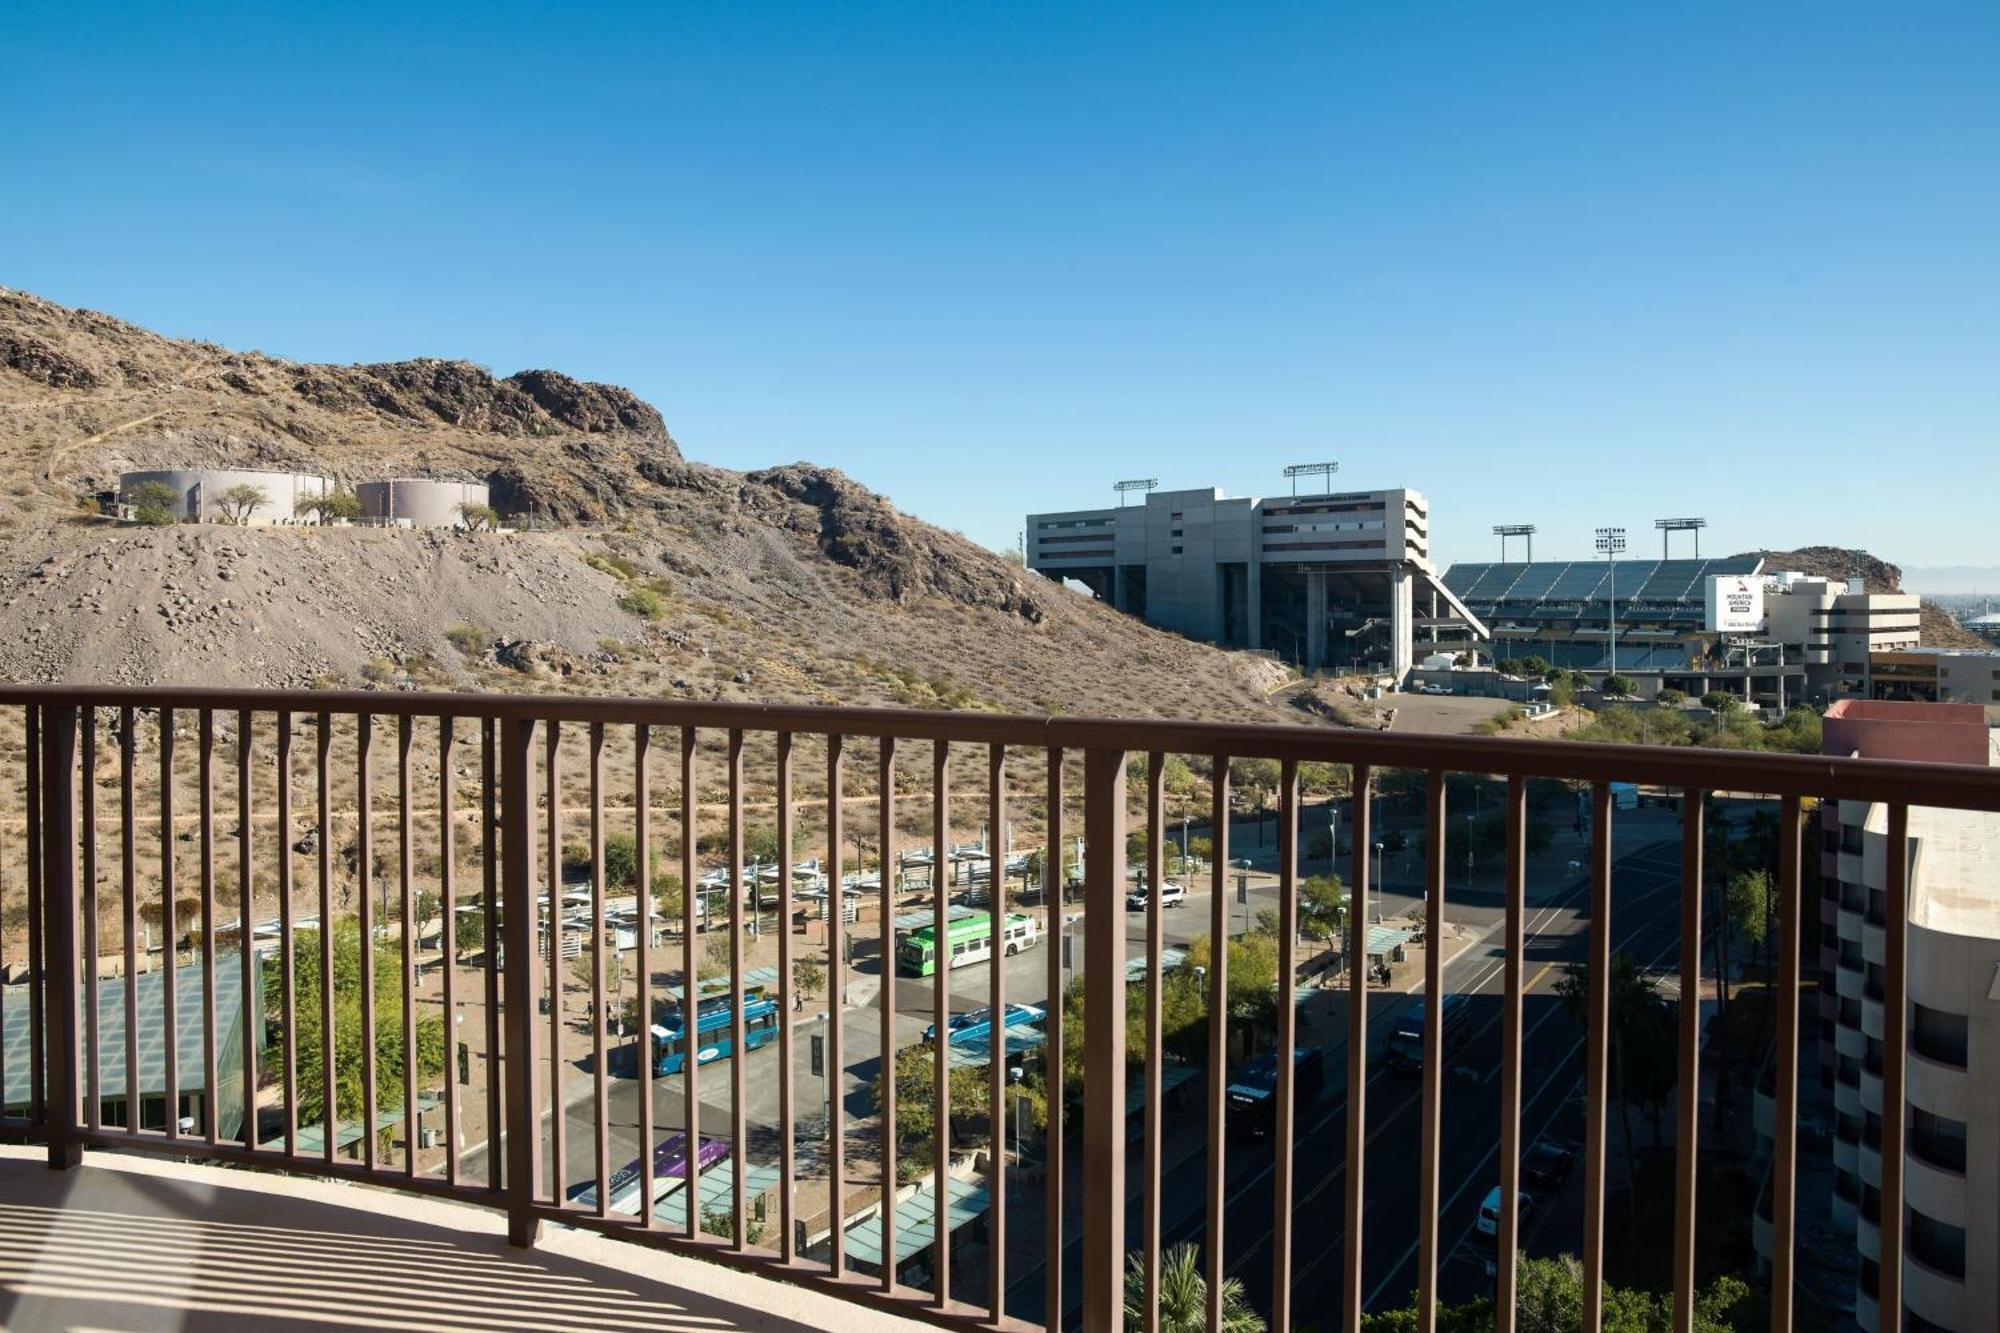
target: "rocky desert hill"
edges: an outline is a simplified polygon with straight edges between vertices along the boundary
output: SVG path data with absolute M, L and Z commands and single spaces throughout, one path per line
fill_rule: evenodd
M 742 474 L 686 461 L 657 410 L 626 390 L 537 369 L 499 377 L 469 362 L 425 359 L 376 365 L 317 365 L 161 336 L 113 318 L 0 289 L 0 675 L 16 680 L 302 685 L 317 682 L 567 689 L 671 696 L 1300 720 L 1266 694 L 1284 675 L 1269 662 L 1164 635 L 1041 579 L 962 538 L 914 519 L 836 471 L 803 463 Z M 345 479 L 418 474 L 490 480 L 502 511 L 535 515 L 535 531 L 479 533 L 332 527 L 125 526 L 86 511 L 86 501 L 128 468 L 192 463 L 311 469 Z
M 1765 560 L 1767 568 L 1790 570 L 1828 579 L 1861 579 L 1869 591 L 1902 592 L 1902 573 L 1899 567 L 1862 550 L 1828 546 L 1812 546 L 1792 550 L 1752 552 Z M 1921 602 L 1920 643 L 1928 647 L 1989 649 L 1992 645 L 1966 629 L 1944 608 L 1928 600 Z

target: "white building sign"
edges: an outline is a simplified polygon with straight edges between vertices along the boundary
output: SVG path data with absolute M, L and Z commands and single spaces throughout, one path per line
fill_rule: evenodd
M 1761 579 L 1749 576 L 1711 575 L 1706 580 L 1704 600 L 1706 631 L 1713 633 L 1754 633 L 1762 627 L 1764 620 L 1764 588 Z

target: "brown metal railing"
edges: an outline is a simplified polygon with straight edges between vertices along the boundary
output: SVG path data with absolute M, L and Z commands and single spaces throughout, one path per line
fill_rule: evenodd
M 1556 778 L 1590 793 L 1582 1259 L 1585 1328 L 1600 1327 L 1605 1288 L 1614 778 L 1673 791 L 1681 803 L 1678 976 L 1684 998 L 1701 987 L 1703 804 L 1711 791 L 1763 793 L 1780 801 L 1772 1326 L 1793 1326 L 1803 803 L 1827 798 L 1886 803 L 1892 846 L 1905 841 L 1912 804 L 2000 812 L 2000 772 L 1954 766 L 1271 727 L 526 696 L 10 687 L 0 697 L 22 720 L 21 809 L 0 864 L 24 863 L 25 949 L 28 1019 L 26 1096 L 6 1127 L 47 1144 L 52 1166 L 75 1166 L 85 1146 L 130 1148 L 371 1181 L 506 1210 L 514 1243 L 531 1244 L 544 1220 L 685 1250 L 949 1326 L 1123 1327 L 1127 1320 L 1127 823 L 1135 807 L 1146 835 L 1138 1324 L 1158 1327 L 1167 1163 L 1162 1011 L 1167 757 L 1206 759 L 1212 846 L 1199 1225 L 1210 1324 L 1220 1322 L 1229 1246 L 1270 1245 L 1272 1325 L 1292 1325 L 1299 1191 L 1343 1168 L 1340 1305 L 1313 1314 L 1352 1331 L 1362 1320 L 1365 1199 L 1363 1169 L 1370 1131 L 1366 950 L 1346 948 L 1345 1155 L 1339 1164 L 1295 1159 L 1301 766 L 1347 764 L 1353 844 L 1345 907 L 1350 934 L 1368 919 L 1372 784 L 1392 768 L 1423 773 L 1425 965 L 1415 1295 L 1419 1328 L 1434 1328 L 1439 1297 L 1447 775 L 1505 778 L 1495 1292 L 1501 1327 L 1512 1327 L 1520 1221 L 1528 781 Z M 1276 760 L 1278 993 L 1269 1234 L 1224 1234 L 1232 1158 L 1228 1122 L 1231 765 Z M 948 878 L 954 750 L 983 753 L 989 907 L 985 1284 L 971 1298 L 946 1220 L 958 1158 L 951 1094 Z M 898 818 L 906 743 L 929 744 L 929 920 L 937 931 L 929 1170 L 933 1207 L 924 1290 L 905 1282 L 899 1256 L 897 850 L 922 845 Z M 1048 1005 L 1040 1258 L 1016 1275 L 1010 1249 L 1007 1049 L 1008 796 L 1042 790 L 1041 878 Z M 768 780 L 775 810 L 779 895 L 776 1148 L 778 1244 L 753 1240 L 745 905 L 763 922 L 762 887 L 746 879 L 747 809 Z M 627 796 L 636 855 L 638 1205 L 630 1216 L 613 1207 L 608 1029 L 607 822 Z M 811 823 L 826 880 L 824 1241 L 806 1244 L 796 1083 L 794 871 Z M 717 860 L 726 875 L 728 994 L 731 1182 L 720 1232 L 706 1228 L 701 1159 L 701 869 Z M 182 1125 L 179 863 L 184 859 L 176 728 L 193 716 L 201 1117 Z M 661 988 L 651 882 L 664 822 L 679 856 L 684 1076 L 655 1083 L 650 1027 Z M 1693 1327 L 1698 1007 L 1680 1007 L 1672 1276 L 1676 1327 Z M 876 945 L 880 1097 L 866 1137 L 853 1135 L 841 1084 L 867 1035 L 844 1022 L 852 942 Z M 1081 1143 L 1067 1143 L 1064 1003 L 1069 960 L 1064 840 L 1081 810 L 1083 1062 Z M 1884 1098 L 1900 1107 L 1906 1031 L 1907 862 L 1891 855 L 1886 914 Z M 588 930 L 574 987 L 565 974 L 566 737 L 585 751 Z M 160 1115 L 149 1118 L 140 1081 L 139 931 L 151 905 L 162 931 Z M 440 903 L 444 1071 L 432 1090 L 423 1083 L 419 908 L 433 883 Z M 1887 1116 L 1883 1136 L 1881 1309 L 1887 1326 L 1900 1309 L 1902 1116 Z M 655 1217 L 656 1094 L 680 1110 L 685 1144 L 682 1227 Z M 217 1003 L 218 910 L 236 911 L 240 1066 L 227 1070 Z M 858 1273 L 847 1220 L 869 1148 L 875 1162 L 878 1273 Z M 376 842 L 375 719 L 395 719 L 395 839 Z M 220 722 L 234 722 L 235 854 L 219 853 L 214 782 Z M 854 800 L 872 806 L 877 922 L 847 921 L 847 866 L 871 863 Z M 352 1006 L 341 993 L 336 886 L 350 892 L 360 946 Z M 677 819 L 656 808 L 655 733 L 679 733 Z M 317 847 L 295 843 L 294 770 L 310 751 Z M 108 718 L 116 728 L 115 837 L 99 810 L 98 747 Z M 574 1179 L 565 1150 L 572 1103 L 590 1106 L 588 1179 Z M 106 957 L 123 970 L 122 1035 L 107 1041 L 99 989 Z M 826 746 L 818 811 L 795 774 L 802 739 Z M 150 848 L 137 757 L 148 733 L 159 751 Z M 425 1095 L 442 1102 L 444 1154 L 429 1162 L 419 1122 Z M 317 921 L 296 919 L 299 857 L 315 861 Z M 340 1095 L 347 1034 L 360 1046 L 359 1116 Z M 124 1124 L 107 1122 L 103 1073 L 123 1061 Z M 481 912 L 476 965 L 457 946 L 463 908 Z M 315 1070 L 301 1044 L 305 991 L 317 991 Z M 223 1135 L 223 1090 L 233 1079 L 244 1106 L 239 1134 Z M 376 941 L 394 926 L 396 978 L 378 985 Z M 872 749 L 874 788 L 857 794 L 846 760 Z M 575 989 L 588 1001 L 588 1053 L 570 1030 Z M 259 893 L 275 903 L 276 941 L 256 939 Z M 335 774 L 343 748 L 353 763 L 353 801 L 342 808 Z M 375 853 L 394 845 L 395 922 Z M 1040 1301 L 1015 1297 L 1009 1281 L 1039 1266 Z M 487 1073 L 477 1094 L 463 1072 L 476 1034 Z M 301 1123 L 307 1073 L 321 1089 L 318 1124 Z M 423 808 L 416 776 L 436 765 L 436 805 Z M 703 811 L 720 804 L 721 842 L 703 836 Z M 260 1015 L 281 1033 L 269 1048 L 250 1037 Z M 484 1148 L 460 1145 L 469 1121 L 484 1121 Z M 261 1132 L 258 1101 L 267 1084 L 275 1130 Z M 105 922 L 122 931 L 120 948 L 99 957 Z

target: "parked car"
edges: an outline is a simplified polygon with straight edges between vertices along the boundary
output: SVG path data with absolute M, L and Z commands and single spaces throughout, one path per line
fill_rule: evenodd
M 1161 903 L 1162 909 L 1177 907 L 1184 904 L 1187 894 L 1185 886 L 1172 881 L 1167 881 L 1162 884 Z M 1148 905 L 1148 889 L 1140 887 L 1128 894 L 1127 905 L 1129 910 L 1144 910 Z
M 1497 1237 L 1501 1197 L 1501 1186 L 1495 1185 L 1488 1192 L 1481 1204 L 1476 1224 L 1479 1231 L 1484 1235 Z M 1525 1226 L 1540 1209 L 1542 1201 L 1540 1196 L 1524 1190 L 1518 1194 L 1518 1211 L 1520 1224 Z
M 1527 1183 L 1546 1193 L 1553 1194 L 1559 1189 L 1573 1167 L 1575 1154 L 1571 1145 L 1552 1139 L 1542 1139 L 1531 1148 L 1522 1163 L 1522 1174 Z

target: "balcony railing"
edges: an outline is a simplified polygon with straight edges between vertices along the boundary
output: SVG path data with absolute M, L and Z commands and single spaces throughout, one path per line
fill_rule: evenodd
M 1956 766 L 1316 729 L 509 695 L 11 687 L 0 697 L 24 722 L 20 800 L 0 874 L 24 873 L 26 979 L 0 1001 L 28 1005 L 24 1090 L 5 1127 L 47 1145 L 51 1166 L 75 1166 L 84 1147 L 117 1147 L 365 1181 L 503 1209 L 521 1246 L 548 1220 L 690 1252 L 950 1326 L 1123 1327 L 1128 1247 L 1139 1257 L 1145 1327 L 1157 1327 L 1165 1186 L 1163 984 L 1142 989 L 1143 1059 L 1128 1089 L 1127 818 L 1145 832 L 1145 884 L 1165 882 L 1168 758 L 1197 755 L 1208 764 L 1210 940 L 1230 935 L 1232 769 L 1275 760 L 1279 989 L 1299 977 L 1301 768 L 1341 764 L 1349 795 L 1346 921 L 1364 921 L 1371 893 L 1373 784 L 1390 769 L 1422 774 L 1422 917 L 1431 942 L 1445 936 L 1448 775 L 1503 778 L 1500 1059 L 1491 1102 L 1500 1158 L 1494 1296 L 1510 1327 L 1522 1234 L 1524 982 L 1530 782 L 1555 779 L 1589 793 L 1582 1263 L 1585 1328 L 1600 1326 L 1605 1286 L 1614 779 L 1672 793 L 1691 812 L 1713 791 L 1763 793 L 1780 801 L 1775 992 L 1780 1014 L 1799 1011 L 1803 809 L 1816 798 L 1886 803 L 1890 845 L 1905 842 L 1911 804 L 2000 811 L 2000 773 Z M 954 1129 L 930 1135 L 926 1283 L 903 1280 L 896 962 L 899 854 L 920 850 L 896 812 L 907 791 L 930 797 L 926 922 L 948 941 L 954 759 L 978 755 L 972 802 L 985 826 L 990 957 L 1005 956 L 1009 910 L 1032 898 L 1046 905 L 1046 995 L 1058 1007 L 1069 971 L 1063 849 L 1081 832 L 1082 1088 L 1068 1086 L 1065 1022 L 1051 1013 L 1039 1060 L 1047 1089 L 1039 1240 L 1009 1237 L 1007 1137 L 1023 1113 L 1011 1100 L 1007 1023 L 991 1023 L 980 1063 L 987 1136 L 984 1299 L 953 1282 Z M 1345 1004 L 1345 1160 L 1296 1161 L 1298 1006 L 1274 1004 L 1275 1092 L 1268 1148 L 1226 1139 L 1231 1013 L 1226 947 L 1206 968 L 1200 1250 L 1211 1325 L 1220 1321 L 1228 1246 L 1268 1243 L 1271 1326 L 1292 1325 L 1299 1192 L 1342 1170 L 1339 1308 L 1314 1310 L 1321 1325 L 1357 1329 L 1362 1315 L 1369 1004 Z M 854 1133 L 846 1097 L 828 1095 L 822 1148 L 799 1130 L 793 872 L 817 856 L 831 907 L 857 882 L 877 913 L 873 927 L 835 906 L 821 928 L 831 976 L 822 1067 L 837 1081 L 871 1035 L 882 1069 L 870 1136 Z M 623 951 L 607 918 L 607 825 L 630 827 L 634 855 L 638 1184 L 633 1211 L 616 1208 L 607 1019 Z M 745 848 L 753 808 L 775 825 L 777 892 L 775 1187 L 753 1182 L 747 1052 L 756 1042 L 745 955 L 764 915 Z M 1421 1130 L 1414 1168 L 1418 1326 L 1432 1328 L 1439 1299 L 1444 1006 L 1431 1004 L 1421 1033 Z M 1796 1228 L 1799 1024 L 1777 1023 L 1771 1325 L 1791 1328 Z M 1673 1286 L 1677 1327 L 1689 1328 L 1694 1298 L 1699 1006 L 1679 1007 Z M 1886 902 L 1884 1105 L 1905 1103 L 1907 864 L 1891 856 Z M 678 997 L 684 1059 L 675 1076 L 687 1152 L 658 1158 L 651 1023 L 670 990 Z M 1679 820 L 1679 993 L 1701 990 L 1703 818 Z M 721 1072 L 697 1039 L 704 1010 L 727 1012 L 728 1163 L 705 1163 L 701 1085 Z M 1232 1156 L 1270 1153 L 1269 1233 L 1225 1236 Z M 940 966 L 929 996 L 938 1033 L 915 1090 L 951 1106 L 953 992 Z M 1903 1127 L 1883 1125 L 1882 1254 L 1901 1254 Z M 662 848 L 680 874 L 679 948 L 657 937 L 648 889 Z M 727 950 L 701 948 L 704 865 L 719 865 L 727 900 Z M 1009 886 L 1011 810 L 1040 823 L 1038 878 Z M 880 986 L 873 1035 L 843 1012 L 871 945 Z M 1162 892 L 1144 900 L 1143 976 L 1164 976 Z M 872 1175 L 878 1229 L 863 1260 L 845 1222 Z M 1367 995 L 1367 949 L 1344 949 L 1347 995 Z M 1039 1266 L 1039 1301 L 1010 1300 L 1010 1272 Z M 434 892 L 442 958 L 424 956 L 422 909 Z M 155 930 L 164 956 L 143 1006 L 138 981 Z M 1882 1309 L 1901 1310 L 1900 1263 L 1881 1269 Z M 992 965 L 984 1000 L 1005 1015 L 1008 969 Z M 1424 991 L 1444 993 L 1443 949 L 1427 948 Z M 753 1208 L 775 1196 L 775 1245 L 761 1243 Z M 701 1004 L 703 968 L 727 971 L 720 1006 Z M 808 1219 L 796 1193 L 809 1172 L 828 1202 Z M 574 828 L 586 845 L 567 890 L 565 849 Z M 1137 1162 L 1126 1151 L 1133 1092 L 1140 1107 Z M 217 768 L 236 788 L 219 828 Z M 588 1137 L 588 1170 L 573 1170 L 572 1132 Z M 1082 1134 L 1071 1146 L 1064 1119 L 1079 1096 Z M 1128 1184 L 1137 1184 L 1137 1245 L 1128 1236 Z M 99 951 L 105 920 L 117 923 L 118 952 Z M 419 1125 L 427 1111 L 444 1120 L 440 1146 Z M 647 1206 L 670 1192 L 679 1177 L 679 1213 Z M 359 1090 L 343 1051 L 359 1046 Z M 159 1050 L 157 1115 L 147 1096 Z

